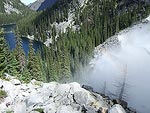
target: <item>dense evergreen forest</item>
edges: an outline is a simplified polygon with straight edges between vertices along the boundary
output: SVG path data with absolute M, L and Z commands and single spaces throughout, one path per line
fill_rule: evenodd
M 80 7 L 78 0 L 58 0 L 56 4 L 52 7 L 42 12 L 35 13 L 30 15 L 26 18 L 21 19 L 18 23 L 19 30 L 16 30 L 17 41 L 17 45 L 15 50 L 10 53 L 7 47 L 5 41 L 3 38 L 3 31 L 1 31 L 0 41 L 3 46 L 0 46 L 1 63 L 0 67 L 2 70 L 1 75 L 6 72 L 12 75 L 16 76 L 22 80 L 27 82 L 33 79 L 41 80 L 46 82 L 53 81 L 65 81 L 75 76 L 80 73 L 80 70 L 86 66 L 92 57 L 94 48 L 105 41 L 108 38 L 121 30 L 126 28 L 130 26 L 134 23 L 140 21 L 147 16 L 150 12 L 150 6 L 145 4 L 144 2 L 140 2 L 136 5 L 128 6 L 130 5 L 120 5 L 118 0 L 92 0 L 88 1 L 85 7 Z M 30 49 L 27 59 L 25 56 L 21 46 L 21 38 L 20 40 L 21 35 L 28 35 L 26 34 L 34 35 L 36 39 L 42 42 L 45 42 L 47 38 L 52 38 L 52 42 L 49 47 L 43 46 L 42 51 L 45 53 L 41 56 L 40 51 L 35 53 L 32 47 L 32 40 L 30 44 Z M 55 22 L 60 23 L 68 20 L 68 14 L 71 10 L 75 14 L 74 21 L 75 21 L 74 25 L 80 27 L 76 31 L 68 27 L 66 32 L 57 31 L 57 30 L 53 24 Z M 49 31 L 51 35 L 47 35 L 47 31 Z M 58 36 L 56 39 L 56 35 Z

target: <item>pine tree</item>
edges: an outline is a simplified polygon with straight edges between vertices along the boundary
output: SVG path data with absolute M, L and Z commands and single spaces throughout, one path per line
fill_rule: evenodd
M 7 60 L 7 73 L 11 75 L 12 76 L 20 77 L 18 76 L 20 76 L 19 69 L 20 69 L 19 64 L 19 60 L 18 62 L 14 54 L 12 53 L 8 53 Z
M 19 70 L 21 74 L 22 74 L 26 67 L 26 65 L 27 63 L 25 54 L 23 50 L 21 37 L 19 32 L 17 29 L 16 38 L 16 47 L 14 51 L 14 53 L 18 62 L 19 62 Z
M 46 78 L 46 72 L 45 67 L 46 69 L 45 64 L 45 62 L 43 60 L 41 56 L 42 55 L 40 51 L 38 51 L 36 55 L 37 55 L 37 58 L 39 62 L 40 69 L 40 73 L 41 77 L 40 80 L 43 80 L 41 81 L 46 82 L 47 81 Z
M 60 63 L 61 69 L 60 76 L 60 80 L 65 81 L 69 78 L 71 77 L 71 73 L 70 68 L 71 70 L 70 65 L 70 58 L 69 54 L 67 50 L 68 49 L 64 47 L 65 43 L 63 40 L 62 43 L 63 44 L 60 50 L 62 50 L 60 52 L 60 56 L 61 60 Z
M 11 75 L 12 76 L 19 76 L 19 66 L 18 62 L 15 57 L 14 54 L 13 55 L 11 51 L 9 51 L 8 46 L 6 43 L 6 42 L 3 36 L 3 33 L 0 33 L 0 70 L 1 68 L 0 73 L 1 77 L 4 73 L 7 73 Z
M 3 34 L 4 36 L 3 31 L 0 31 L 0 78 L 3 77 L 4 72 L 6 72 L 7 68 L 7 60 L 6 55 L 8 52 L 8 47 L 7 47 Z
M 40 61 L 39 61 L 37 56 L 36 55 L 32 45 L 32 42 L 30 42 L 30 47 L 28 56 L 28 60 L 27 69 L 29 70 L 30 74 L 30 78 L 33 79 L 40 80 L 38 81 L 42 80 L 41 70 L 40 65 Z
M 116 20 L 116 33 L 120 32 L 119 31 L 119 17 L 117 15 Z

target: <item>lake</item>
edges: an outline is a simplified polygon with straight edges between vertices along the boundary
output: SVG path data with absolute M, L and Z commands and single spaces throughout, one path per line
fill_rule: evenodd
M 14 30 L 16 26 L 16 24 L 5 24 L 7 25 L 3 25 L 0 27 L 4 28 L 4 35 L 6 36 L 4 36 L 9 46 L 9 49 L 12 50 L 15 48 L 16 42 L 16 37 L 14 33 Z M 22 46 L 25 53 L 27 55 L 29 50 L 29 46 L 30 40 L 26 37 L 21 37 L 22 41 Z M 41 50 L 41 49 L 43 45 L 40 41 L 33 40 L 32 43 L 33 43 L 33 47 L 35 50 L 36 51 Z

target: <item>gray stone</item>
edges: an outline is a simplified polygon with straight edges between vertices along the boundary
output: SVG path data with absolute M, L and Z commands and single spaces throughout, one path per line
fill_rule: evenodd
M 70 105 L 71 104 L 71 100 L 66 96 L 65 96 L 61 98 L 59 102 L 61 103 L 59 104 L 66 105 Z
M 57 110 L 56 107 L 55 103 L 51 103 L 51 104 L 45 106 L 44 109 L 44 113 L 56 113 Z
M 79 104 L 71 103 L 72 108 L 77 111 L 81 111 L 82 109 L 82 108 Z
M 56 95 L 57 95 L 63 96 L 69 94 L 70 89 L 70 85 L 68 84 L 61 84 L 57 86 L 55 90 Z
M 109 113 L 126 113 L 126 112 L 122 106 L 118 104 L 117 104 L 113 106 L 111 106 L 113 107 L 109 109 L 108 112 Z
M 74 93 L 74 99 L 76 103 L 82 106 L 85 106 L 86 110 L 87 108 L 91 108 L 89 111 L 91 111 L 91 109 L 93 110 L 94 108 L 94 111 L 98 111 L 99 108 L 104 108 L 102 107 L 107 108 L 108 107 L 106 103 L 106 101 L 105 103 L 102 97 L 102 96 L 99 95 L 95 93 L 91 93 L 87 91 L 83 90 L 84 91 L 79 91 Z
M 14 107 L 14 113 L 26 113 L 26 103 L 24 102 L 18 102 L 20 103 L 16 103 Z
M 28 5 L 29 8 L 36 11 L 37 10 L 38 10 L 41 5 L 45 0 L 38 0 Z
M 71 106 L 66 106 L 62 105 L 64 106 L 60 106 L 57 111 L 57 113 L 82 113 L 79 111 L 74 110 Z
M 76 82 L 71 83 L 69 84 L 70 88 L 70 94 L 74 94 L 74 93 L 79 91 L 83 91 L 83 88 L 81 88 L 80 84 Z
M 21 82 L 19 80 L 15 79 L 11 79 L 10 82 L 14 85 L 21 85 Z
M 89 93 L 87 92 L 79 91 L 74 93 L 74 98 L 75 102 L 81 105 L 86 105 L 88 101 Z
M 113 100 L 114 104 L 118 104 L 122 106 L 122 107 L 126 109 L 128 105 L 128 103 L 126 101 L 117 99 L 115 99 Z
M 87 106 L 85 107 L 87 111 L 85 112 L 88 113 L 97 113 L 97 109 L 91 106 Z
M 28 84 L 21 84 L 21 82 L 13 78 L 9 81 L 1 80 L 0 78 L 0 86 L 4 86 L 2 88 L 7 92 L 8 96 L 0 105 L 0 112 L 5 112 L 9 110 L 15 111 L 13 112 L 16 113 L 39 113 L 35 111 L 33 111 L 33 109 L 38 108 L 43 108 L 44 112 L 47 113 L 80 113 L 83 109 L 83 105 L 87 113 L 94 113 L 98 111 L 101 107 L 103 111 L 104 106 L 105 108 L 105 103 L 100 95 L 88 91 L 82 88 L 81 88 L 80 84 L 79 84 L 75 82 L 67 84 L 61 84 L 54 82 L 48 83 L 44 83 L 33 80 Z M 107 105 L 105 109 L 108 109 Z M 8 106 L 5 105 L 8 104 Z
M 43 102 L 43 101 L 42 97 L 37 94 L 35 94 L 33 95 L 28 97 L 27 102 L 27 106 L 29 106 L 37 104 L 42 104 Z
M 82 85 L 82 89 L 83 88 L 91 92 L 93 92 L 93 88 L 90 86 L 86 85 Z

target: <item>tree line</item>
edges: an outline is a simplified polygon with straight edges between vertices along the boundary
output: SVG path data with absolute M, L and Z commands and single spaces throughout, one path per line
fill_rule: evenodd
M 36 15 L 30 15 L 29 17 L 24 19 L 18 23 L 19 29 L 16 34 L 18 38 L 17 42 L 16 51 L 14 52 L 4 52 L 7 53 L 13 53 L 10 55 L 12 60 L 13 57 L 14 59 L 11 67 L 15 68 L 13 72 L 9 72 L 8 69 L 11 70 L 13 69 L 6 67 L 7 72 L 20 78 L 26 81 L 33 79 L 41 80 L 49 82 L 50 81 L 61 81 L 65 82 L 70 78 L 74 78 L 88 63 L 92 57 L 94 48 L 105 41 L 109 37 L 117 33 L 121 30 L 126 28 L 136 22 L 140 21 L 147 16 L 150 12 L 150 6 L 142 3 L 137 4 L 137 6 L 132 6 L 129 8 L 122 8 L 117 0 L 101 0 L 103 1 L 95 0 L 89 1 L 86 5 L 86 7 L 82 8 L 77 7 L 79 3 L 78 4 L 78 0 L 58 0 L 58 2 L 52 7 L 43 12 L 40 12 Z M 42 57 L 40 52 L 35 52 L 32 47 L 32 43 L 30 43 L 30 49 L 27 59 L 22 50 L 21 43 L 20 39 L 21 35 L 34 34 L 37 40 L 44 42 L 47 38 L 46 31 L 50 31 L 50 38 L 52 38 L 52 42 L 49 47 L 43 46 L 41 51 L 43 52 Z M 59 23 L 67 20 L 69 11 L 73 8 L 75 9 L 75 19 L 74 17 L 75 24 L 80 26 L 79 30 L 74 31 L 70 28 L 68 28 L 66 33 L 59 32 L 58 34 L 55 26 L 52 26 L 52 23 L 55 22 Z M 3 47 L 6 48 L 5 44 L 2 43 Z M 5 54 L 3 52 L 3 56 L 9 56 Z M 8 49 L 5 49 L 2 51 L 8 51 Z M 58 36 L 56 39 L 56 33 Z M 0 64 L 6 64 L 4 62 Z M 4 70 L 5 68 L 0 68 Z M 4 58 L 1 60 L 4 61 Z

